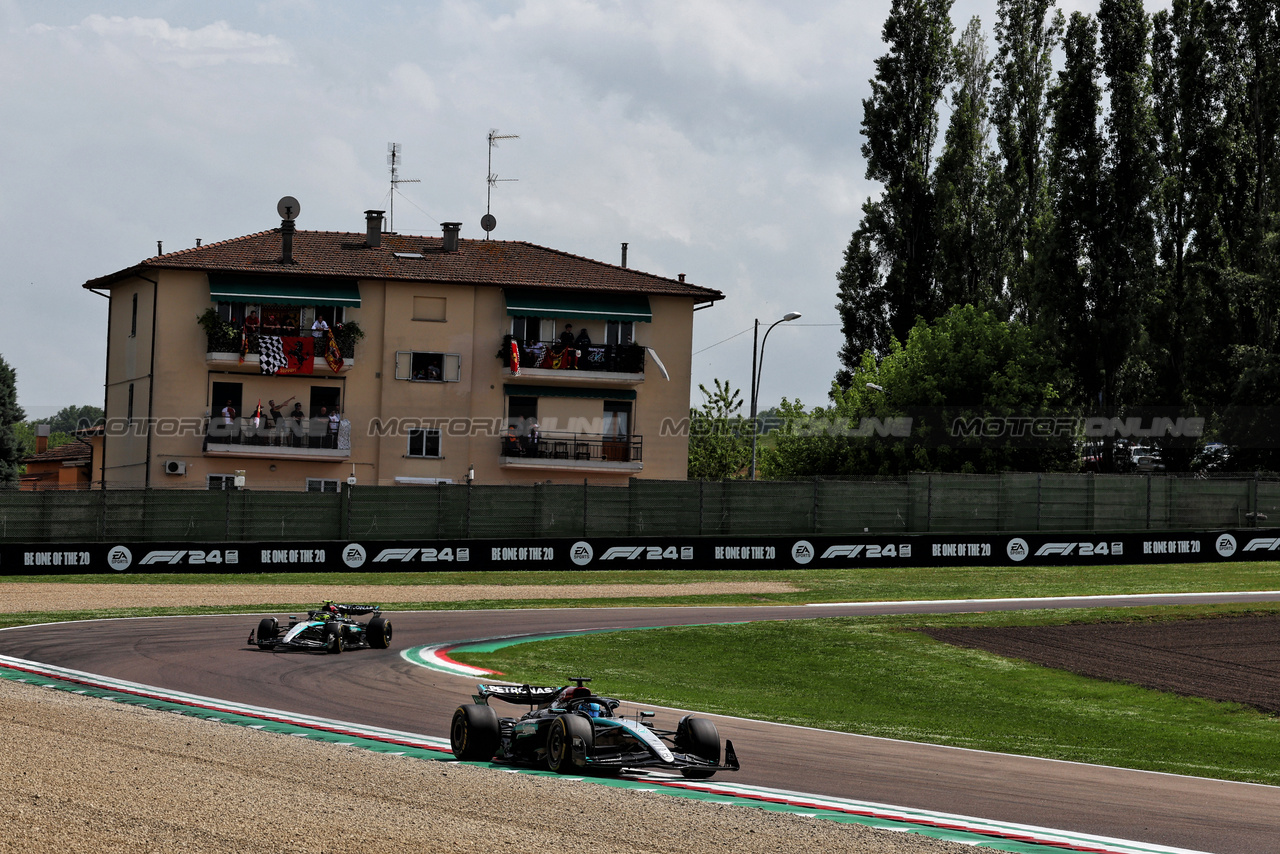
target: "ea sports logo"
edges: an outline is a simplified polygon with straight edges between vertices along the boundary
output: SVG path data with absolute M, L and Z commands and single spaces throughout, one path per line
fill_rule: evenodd
M 1019 562 L 1025 559 L 1029 553 L 1029 547 L 1026 541 L 1021 538 L 1012 538 L 1007 545 L 1007 555 L 1011 560 Z
M 110 549 L 107 556 L 107 562 L 111 569 L 118 572 L 123 571 L 129 567 L 132 563 L 132 556 L 130 550 L 123 546 L 115 546 Z
M 570 550 L 570 558 L 575 565 L 582 566 L 588 565 L 593 559 L 594 554 L 591 545 L 584 541 L 579 541 L 574 543 Z
M 366 560 L 367 556 L 365 549 L 360 544 L 352 543 L 343 548 L 342 554 L 342 558 L 345 565 L 353 569 L 361 567 Z
M 1223 557 L 1229 557 L 1233 555 L 1237 548 L 1237 543 L 1233 535 L 1225 533 L 1216 538 L 1215 546 L 1218 554 Z
M 814 547 L 807 541 L 802 540 L 794 543 L 791 550 L 791 555 L 793 559 L 797 564 L 804 565 L 808 564 L 813 558 L 815 554 Z

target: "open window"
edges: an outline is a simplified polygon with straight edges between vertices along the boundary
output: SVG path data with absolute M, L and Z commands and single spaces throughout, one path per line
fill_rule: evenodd
M 424 382 L 460 382 L 461 358 L 460 354 L 424 351 L 397 351 L 395 379 Z

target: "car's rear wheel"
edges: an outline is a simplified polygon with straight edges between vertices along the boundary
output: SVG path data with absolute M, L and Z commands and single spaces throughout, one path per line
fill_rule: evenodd
M 557 773 L 571 773 L 585 766 L 585 758 L 591 751 L 594 745 L 594 733 L 591 723 L 584 717 L 574 714 L 565 714 L 556 718 L 549 730 L 546 744 L 548 769 Z M 574 739 L 580 740 L 583 746 L 582 759 L 574 755 L 573 744 Z
M 453 716 L 450 729 L 451 748 L 455 758 L 465 761 L 486 761 L 492 759 L 500 743 L 500 723 L 496 712 L 487 705 L 477 704 L 468 704 L 458 707 Z
M 267 617 L 260 620 L 256 635 L 256 640 L 258 647 L 264 649 L 270 646 L 263 641 L 266 641 L 275 638 L 278 634 L 278 621 L 273 617 Z
M 389 647 L 392 636 L 392 625 L 390 621 L 381 617 L 372 618 L 366 628 L 366 635 L 369 645 L 373 648 L 385 649 Z
M 695 756 L 719 765 L 720 757 L 720 742 L 717 729 L 714 723 L 708 719 L 689 716 L 685 716 L 678 723 L 675 742 L 677 751 Z M 695 767 L 681 769 L 682 776 L 692 779 L 707 779 L 714 774 L 715 770 Z
M 331 654 L 338 654 L 344 651 L 345 645 L 341 626 L 335 622 L 330 622 L 325 624 L 325 643 L 327 652 Z

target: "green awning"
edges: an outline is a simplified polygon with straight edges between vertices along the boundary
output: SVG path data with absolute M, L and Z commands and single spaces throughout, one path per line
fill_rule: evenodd
M 537 385 L 504 384 L 504 392 L 505 396 L 558 397 L 634 401 L 637 393 L 633 390 L 624 390 L 578 387 L 543 386 Z
M 512 316 L 530 316 L 548 318 L 574 318 L 638 322 L 652 322 L 652 313 L 647 296 L 640 294 L 610 294 L 536 291 L 519 289 L 505 289 L 507 315 Z
M 353 280 L 332 280 L 302 279 L 287 277 L 234 275 L 209 273 L 211 300 L 217 302 L 232 302 L 262 304 L 339 306 L 355 308 L 361 305 L 358 283 Z

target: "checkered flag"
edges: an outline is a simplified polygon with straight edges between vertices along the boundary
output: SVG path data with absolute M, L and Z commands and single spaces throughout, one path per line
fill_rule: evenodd
M 259 340 L 260 368 L 263 374 L 274 375 L 288 363 L 283 350 L 282 339 L 277 336 L 261 336 Z

